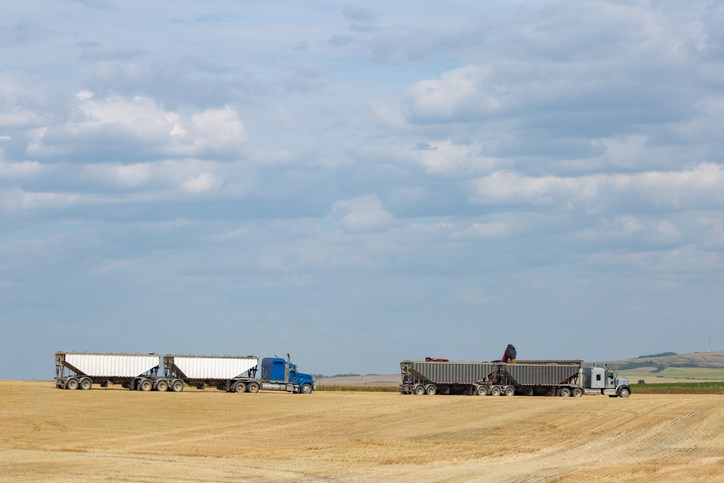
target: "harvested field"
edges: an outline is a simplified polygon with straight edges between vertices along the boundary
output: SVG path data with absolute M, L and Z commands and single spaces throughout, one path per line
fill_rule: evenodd
M 628 399 L 588 396 L 580 398 L 436 396 L 406 396 L 390 393 L 320 392 L 307 396 L 280 393 L 228 394 L 212 390 L 177 393 L 142 393 L 119 389 L 62 392 L 47 382 L 0 381 L 0 473 L 5 481 L 47 480 L 220 481 L 349 481 L 382 480 L 470 481 L 477 480 L 516 481 L 647 480 L 721 480 L 724 474 L 724 397 L 717 395 L 634 395 Z

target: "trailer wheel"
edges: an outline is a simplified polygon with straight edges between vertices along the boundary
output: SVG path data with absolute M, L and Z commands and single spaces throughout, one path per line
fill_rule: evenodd
M 507 396 L 513 396 L 515 393 L 515 388 L 512 386 L 507 386 L 504 391 L 504 395 Z
M 481 396 L 487 396 L 488 394 L 488 392 L 485 386 L 478 386 L 475 392 L 476 395 Z
M 571 393 L 571 391 L 568 387 L 564 387 L 560 389 L 558 395 L 561 397 L 570 397 Z
M 583 390 L 580 388 L 574 388 L 571 395 L 573 397 L 581 397 L 583 394 Z
M 161 380 L 157 382 L 156 387 L 155 389 L 159 392 L 164 392 L 168 390 L 169 386 L 169 385 L 166 381 L 162 380 Z
M 419 384 L 414 387 L 413 392 L 416 395 L 423 395 L 425 392 L 425 387 L 420 384 Z
M 303 394 L 310 394 L 313 392 L 313 388 L 311 384 L 304 384 L 301 388 L 300 393 Z
M 628 398 L 630 395 L 630 390 L 627 388 L 622 388 L 619 392 L 619 397 L 624 398 Z
M 435 385 L 431 384 L 432 385 L 428 385 L 425 389 L 425 393 L 428 395 L 435 395 L 437 392 L 437 388 Z
M 153 384 L 150 380 L 146 379 L 144 379 L 139 382 L 137 387 L 139 391 L 147 392 L 153 389 Z
M 87 390 L 91 389 L 92 385 L 92 382 L 90 378 L 84 378 L 80 380 L 79 387 L 82 390 Z
M 247 385 L 247 391 L 250 393 L 258 393 L 260 388 L 258 383 L 254 382 L 252 382 Z
M 232 388 L 234 392 L 239 393 L 243 393 L 247 390 L 245 382 L 239 381 Z
M 70 378 L 66 381 L 65 388 L 66 389 L 70 390 L 74 390 L 78 389 L 79 385 L 79 381 L 75 378 Z
M 182 381 L 177 379 L 172 382 L 170 387 L 173 392 L 182 392 L 184 387 L 184 385 Z
M 490 395 L 493 396 L 500 396 L 502 392 L 501 388 L 498 386 L 492 386 L 490 390 Z

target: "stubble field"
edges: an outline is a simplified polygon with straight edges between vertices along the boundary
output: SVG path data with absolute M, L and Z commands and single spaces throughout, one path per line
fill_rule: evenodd
M 633 395 L 628 399 L 588 396 L 582 398 L 426 396 L 404 396 L 393 393 L 317 392 L 308 396 L 281 393 L 229 394 L 213 390 L 176 393 L 142 393 L 119 389 L 94 389 L 90 391 L 60 391 L 48 382 L 0 381 L 0 474 L 3 480 L 122 481 L 405 481 L 414 480 L 437 481 L 565 481 L 629 479 L 647 481 L 724 480 L 724 397 L 717 395 Z

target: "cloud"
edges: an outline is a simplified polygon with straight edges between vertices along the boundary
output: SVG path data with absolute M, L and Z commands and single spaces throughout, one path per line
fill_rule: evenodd
M 719 164 L 703 163 L 692 168 L 680 171 L 659 172 L 655 171 L 632 174 L 620 174 L 614 175 L 602 174 L 576 177 L 546 176 L 534 177 L 521 175 L 513 172 L 496 172 L 471 182 L 471 202 L 483 204 L 524 204 L 538 206 L 558 205 L 568 208 L 581 207 L 586 210 L 615 209 L 626 209 L 634 205 L 648 209 L 691 209 L 721 206 L 724 201 L 724 170 Z
M 338 219 L 341 226 L 346 230 L 356 232 L 360 232 L 379 229 L 388 224 L 392 219 L 392 215 L 383 209 L 382 205 L 379 199 L 375 194 L 338 201 L 334 203 L 331 214 L 333 218 Z
M 46 161 L 78 161 L 89 162 L 153 160 L 168 156 L 190 156 L 220 159 L 238 156 L 246 140 L 245 128 L 236 110 L 228 106 L 197 112 L 187 119 L 172 111 L 168 111 L 151 99 L 139 96 L 128 99 L 123 97 L 113 96 L 97 100 L 91 91 L 83 90 L 76 95 L 77 102 L 75 119 L 43 129 L 35 141 L 28 146 L 28 155 Z
M 498 87 L 489 85 L 486 81 L 488 74 L 487 69 L 477 66 L 467 66 L 446 72 L 438 79 L 424 80 L 414 83 L 408 90 L 406 102 L 408 117 L 413 121 L 434 121 L 438 122 L 451 121 L 462 121 L 490 117 L 500 110 L 505 101 L 505 92 Z

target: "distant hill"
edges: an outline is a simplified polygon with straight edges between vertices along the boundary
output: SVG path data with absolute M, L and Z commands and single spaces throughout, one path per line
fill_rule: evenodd
M 645 368 L 651 368 L 655 371 L 660 371 L 669 368 L 701 368 L 724 369 L 724 352 L 700 352 L 681 354 L 670 353 L 664 353 L 619 360 L 607 361 L 608 364 L 614 366 L 620 370 L 625 370 Z

